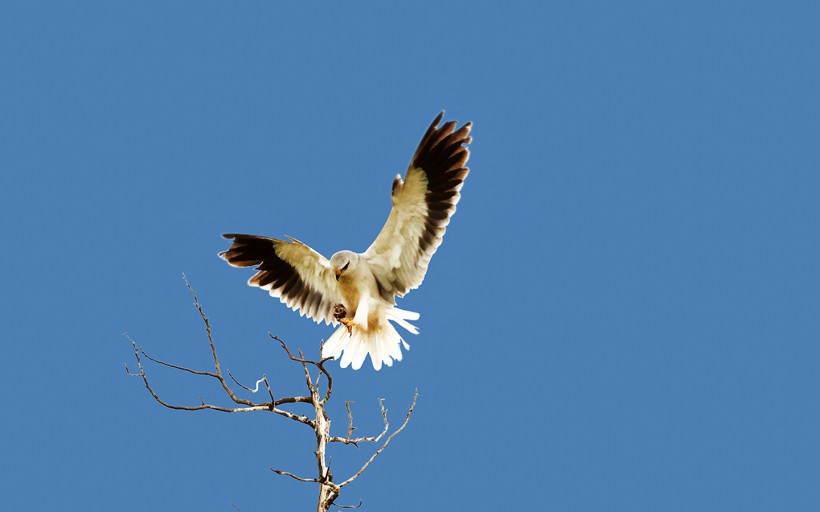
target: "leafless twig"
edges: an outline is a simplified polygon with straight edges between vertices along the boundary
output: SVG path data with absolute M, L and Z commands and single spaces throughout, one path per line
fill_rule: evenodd
M 348 430 L 345 440 L 350 443 L 352 433 L 357 428 L 353 426 L 353 419 L 351 410 L 351 406 L 354 402 L 350 401 L 346 401 L 345 406 L 347 411 L 348 419 Z
M 231 379 L 238 385 L 247 391 L 253 393 L 257 393 L 259 389 L 259 384 L 265 381 L 265 376 L 262 378 L 257 380 L 254 389 L 244 385 L 237 380 L 228 369 L 228 374 Z
M 307 376 L 309 389 L 318 388 L 319 376 L 317 376 L 316 384 L 310 379 L 310 375 L 307 369 L 308 364 L 312 365 L 318 368 L 322 374 L 326 376 L 328 382 L 326 392 L 322 400 L 322 404 L 326 403 L 332 393 L 332 387 L 333 381 L 331 375 L 324 366 L 324 364 L 333 358 L 325 358 L 319 361 L 314 361 L 305 359 L 301 351 L 299 351 L 299 358 L 294 357 L 284 340 L 270 333 L 267 334 L 273 339 L 279 342 L 282 347 L 292 361 L 300 362 L 303 366 Z
M 354 431 L 352 416 L 349 406 L 347 408 L 349 423 L 348 434 L 346 438 L 342 438 L 337 436 L 332 436 L 329 442 L 337 442 L 345 444 L 352 444 L 358 447 L 358 443 L 365 442 L 372 442 L 376 443 L 380 441 L 383 436 L 389 431 L 389 424 L 387 416 L 387 411 L 384 406 L 383 399 L 379 398 L 378 400 L 384 424 L 384 428 L 380 435 L 355 438 L 351 439 L 350 436 L 353 429 Z
M 185 406 L 168 403 L 159 397 L 152 387 L 142 364 L 140 354 L 153 361 L 157 360 L 148 357 L 136 344 L 132 337 L 126 335 L 132 344 L 139 373 L 131 373 L 126 366 L 126 370 L 129 375 L 142 378 L 144 385 L 151 395 L 157 402 L 166 407 L 171 409 L 192 411 L 210 409 L 222 412 L 249 412 L 257 410 L 270 410 L 270 405 L 256 404 L 249 402 L 246 407 L 233 408 L 223 407 L 205 403 L 195 406 Z M 192 369 L 188 371 L 195 373 Z M 167 366 L 175 367 L 173 365 L 166 365 Z M 205 372 L 200 372 L 197 374 L 202 374 Z
M 362 507 L 363 501 L 360 499 L 358 504 L 354 506 L 352 505 L 338 505 L 334 503 L 333 506 L 334 506 L 340 509 L 358 509 Z
M 319 480 L 314 478 L 306 478 L 300 477 L 289 472 L 280 469 L 270 468 L 274 473 L 285 476 L 288 476 L 299 481 L 304 482 L 315 483 L 319 483 Z
M 404 421 L 401 426 L 388 437 L 382 447 L 377 450 L 364 465 L 360 468 L 358 472 L 343 482 L 339 484 L 340 488 L 352 482 L 361 475 L 376 458 L 379 455 L 386 449 L 390 441 L 406 427 L 409 421 L 416 404 L 418 396 L 418 390 L 416 390 L 414 394 L 413 400 L 409 408 Z M 386 421 L 386 410 L 385 412 L 385 423 Z

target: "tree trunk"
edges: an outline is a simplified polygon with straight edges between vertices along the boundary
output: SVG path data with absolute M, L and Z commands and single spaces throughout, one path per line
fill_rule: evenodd
M 327 416 L 324 406 L 321 402 L 317 389 L 313 389 L 311 393 L 316 413 L 315 428 L 315 432 L 317 440 L 317 451 L 315 452 L 318 468 L 318 479 L 320 483 L 320 491 L 317 506 L 317 512 L 327 512 L 340 493 L 340 487 L 333 482 L 333 477 L 329 467 L 326 464 L 326 451 L 330 436 L 330 420 Z
M 317 507 L 317 512 L 327 512 L 332 504 L 339 495 L 339 488 L 334 484 L 321 483 L 320 492 Z

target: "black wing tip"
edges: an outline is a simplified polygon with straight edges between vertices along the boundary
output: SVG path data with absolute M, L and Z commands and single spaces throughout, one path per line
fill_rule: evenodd
M 235 233 L 229 233 L 220 235 L 225 239 L 232 240 L 236 243 L 242 241 L 248 242 L 253 241 L 261 241 L 273 243 L 282 241 L 277 239 L 269 237 L 258 235 Z
M 473 125 L 470 120 L 458 128 L 458 121 L 449 121 L 438 127 L 445 111 L 441 111 L 427 130 L 419 143 L 411 163 L 413 167 L 424 169 L 427 173 L 435 170 L 431 167 L 437 167 L 436 162 L 440 165 L 445 163 L 436 161 L 450 157 L 454 157 L 457 152 L 461 152 L 466 156 L 461 163 L 462 168 L 469 156 L 469 145 L 472 141 L 470 134 Z
M 277 240 L 262 236 L 241 234 L 223 234 L 222 236 L 227 239 L 232 240 L 231 246 L 225 251 L 218 253 L 218 256 L 226 261 L 231 265 L 237 267 L 245 267 L 258 265 L 271 257 L 278 258 L 276 254 L 275 244 Z
M 473 122 L 469 121 L 457 128 L 458 124 L 458 120 L 450 120 L 439 126 L 446 111 L 442 110 L 433 121 L 419 144 L 423 145 L 431 139 L 440 139 L 452 135 L 456 135 L 462 144 L 469 144 L 471 141 L 469 134 L 473 126 Z
M 430 125 L 429 129 L 436 130 L 440 129 L 438 126 L 443 119 L 445 114 L 445 110 L 441 110 Z M 473 126 L 473 121 L 465 122 L 459 130 L 466 128 L 468 132 Z M 455 127 L 458 123 L 457 119 L 446 123 L 444 125 L 451 124 Z
M 442 109 L 439 114 L 438 114 L 434 120 L 430 126 L 436 128 L 443 118 L 445 111 Z

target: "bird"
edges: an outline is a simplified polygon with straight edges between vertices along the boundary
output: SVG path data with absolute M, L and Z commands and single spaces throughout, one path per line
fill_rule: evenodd
M 223 234 L 233 244 L 218 255 L 233 267 L 255 267 L 256 273 L 248 280 L 248 285 L 261 288 L 293 310 L 317 322 L 338 327 L 322 345 L 321 359 L 340 359 L 340 367 L 358 370 L 369 355 L 375 371 L 402 360 L 402 346 L 406 352 L 410 347 L 396 329 L 393 322 L 414 335 L 419 331 L 412 323 L 420 318 L 419 313 L 397 308 L 395 299 L 422 285 L 431 258 L 440 245 L 461 196 L 461 190 L 470 169 L 466 165 L 470 152 L 472 122 L 468 122 L 459 127 L 455 120 L 441 124 L 444 114 L 443 110 L 435 118 L 422 137 L 403 178 L 398 173 L 393 180 L 391 191 L 392 207 L 386 222 L 374 241 L 364 253 L 341 249 L 328 259 L 304 243 L 290 236 L 285 240 L 246 234 Z

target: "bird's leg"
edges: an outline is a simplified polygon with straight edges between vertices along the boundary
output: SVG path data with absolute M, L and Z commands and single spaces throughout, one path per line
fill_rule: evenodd
M 334 318 L 341 323 L 346 326 L 349 333 L 352 333 L 353 321 L 347 319 L 347 310 L 343 304 L 335 304 L 334 307 Z
M 352 333 L 352 327 L 353 329 L 354 322 L 345 318 L 339 319 L 339 321 L 347 327 L 348 333 Z

